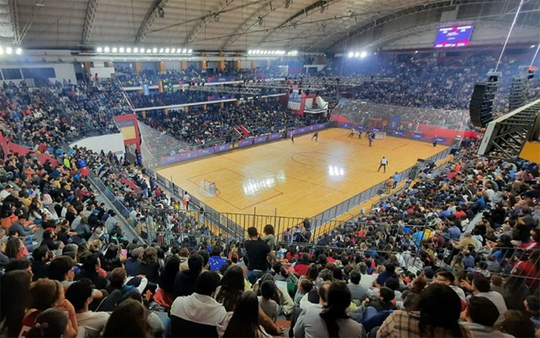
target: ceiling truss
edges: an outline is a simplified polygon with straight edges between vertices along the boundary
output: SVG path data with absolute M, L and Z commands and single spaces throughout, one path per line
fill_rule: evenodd
M 137 35 L 135 39 L 135 44 L 142 44 L 154 21 L 159 15 L 159 11 L 165 7 L 169 0 L 155 0 L 145 17 L 138 31 Z
M 259 18 L 263 18 L 265 17 L 280 6 L 284 5 L 284 2 L 280 0 L 271 0 L 263 5 L 252 15 L 237 28 L 221 46 L 219 50 L 225 50 L 231 46 L 235 42 L 245 33 L 252 27 L 259 22 Z
M 96 16 L 97 11 L 99 4 L 99 0 L 88 0 L 84 23 L 82 36 L 81 43 L 84 46 L 88 45 L 91 36 L 92 30 Z
M 209 12 L 212 14 L 202 17 L 198 24 L 194 26 L 188 35 L 187 40 L 186 38 L 185 44 L 188 45 L 195 40 L 195 39 L 203 30 L 207 25 L 208 23 L 217 18 L 219 18 L 219 13 L 225 9 L 228 6 L 234 2 L 234 0 L 223 0 Z

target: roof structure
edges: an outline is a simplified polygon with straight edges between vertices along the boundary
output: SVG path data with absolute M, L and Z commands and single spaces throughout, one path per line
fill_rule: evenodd
M 511 19 L 512 8 L 517 6 L 519 0 L 0 0 L 0 41 L 21 44 L 26 48 L 77 49 L 108 44 L 120 46 L 166 46 L 187 47 L 197 51 L 243 51 L 256 48 L 322 52 L 327 51 L 342 51 L 366 34 L 379 38 L 386 33 L 395 34 L 389 27 L 398 21 L 400 31 L 423 25 L 431 25 L 448 21 L 458 21 L 478 19 L 496 21 Z M 524 7 L 524 20 L 538 23 L 539 0 L 529 0 Z

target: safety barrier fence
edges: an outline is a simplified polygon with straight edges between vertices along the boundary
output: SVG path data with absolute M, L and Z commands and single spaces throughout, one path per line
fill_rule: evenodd
M 192 206 L 198 209 L 203 208 L 206 220 L 219 229 L 226 237 L 230 237 L 236 239 L 244 239 L 248 234 L 244 231 L 249 227 L 256 226 L 261 232 L 266 224 L 272 224 L 276 229 L 276 234 L 283 234 L 294 229 L 303 223 L 304 218 L 278 216 L 278 211 L 273 215 L 258 215 L 255 208 L 253 214 L 220 213 L 204 203 L 195 197 L 191 195 L 191 200 Z M 341 222 L 333 220 L 375 197 L 384 193 L 386 188 L 384 181 L 308 219 L 311 224 L 311 228 L 314 236 L 318 236 L 338 226 Z M 177 199 L 181 200 L 184 194 L 184 190 L 171 181 L 160 174 L 155 172 L 151 169 L 147 168 L 148 174 L 156 178 L 159 184 L 170 192 Z M 435 162 L 448 156 L 453 149 L 447 148 L 425 160 Z M 410 177 L 419 168 L 411 167 L 399 173 L 403 179 Z M 307 133 L 308 126 L 303 130 Z

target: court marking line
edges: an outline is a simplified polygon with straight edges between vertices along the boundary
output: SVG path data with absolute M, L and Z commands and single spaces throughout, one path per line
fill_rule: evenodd
M 243 210 L 251 207 L 265 202 L 273 198 L 283 195 L 283 192 L 278 190 L 274 188 L 271 188 L 267 190 L 272 190 L 278 193 L 274 194 L 266 198 L 261 199 L 242 208 L 238 206 L 219 196 L 220 194 L 215 196 L 224 202 L 239 210 Z M 213 173 L 221 171 L 228 171 L 239 176 L 243 177 L 247 179 L 251 179 L 250 178 L 230 169 L 226 168 L 223 168 L 210 172 Z M 187 178 L 188 181 L 194 184 L 200 188 L 200 185 L 196 183 L 192 180 L 205 174 L 200 174 L 202 175 L 198 175 Z M 205 203 L 208 204 L 210 203 Z

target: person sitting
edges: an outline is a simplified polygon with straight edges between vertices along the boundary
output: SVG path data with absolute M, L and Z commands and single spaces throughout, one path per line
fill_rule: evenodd
M 247 337 L 263 338 L 270 337 L 259 323 L 258 308 L 259 308 L 258 301 L 256 294 L 251 291 L 246 291 L 239 297 L 237 306 L 235 307 L 234 312 L 229 312 L 223 320 L 218 326 L 218 337 L 236 337 L 240 338 Z
M 140 268 L 140 262 L 139 257 L 141 256 L 143 249 L 139 247 L 132 250 L 129 258 L 126 259 L 124 263 L 125 265 L 126 272 L 128 276 L 135 276 L 139 274 Z
M 361 279 L 361 275 L 359 271 L 357 270 L 352 270 L 349 277 L 349 282 L 347 285 L 351 293 L 352 299 L 354 301 L 361 301 L 367 296 L 368 290 L 366 287 L 360 284 Z
M 267 280 L 261 283 L 260 289 L 261 295 L 259 298 L 258 297 L 260 306 L 264 312 L 271 320 L 275 322 L 281 310 L 279 304 L 272 298 L 275 298 L 278 291 L 276 284 L 272 280 Z
M 91 281 L 87 279 L 83 279 L 70 285 L 66 292 L 65 296 L 72 304 L 76 312 L 77 322 L 79 326 L 85 327 L 86 336 L 89 338 L 100 337 L 109 318 L 109 314 L 106 312 L 94 312 L 89 310 L 89 305 L 94 299 L 92 295 L 94 289 Z
M 309 308 L 301 313 L 294 327 L 294 337 L 299 338 L 308 337 L 365 337 L 365 331 L 361 324 L 348 317 L 346 310 L 350 306 L 351 300 L 351 294 L 347 285 L 338 281 L 331 283 L 326 292 L 327 304 L 323 309 Z
M 184 271 L 179 271 L 175 277 L 174 286 L 174 297 L 189 296 L 194 292 L 195 288 L 196 280 L 198 276 L 201 272 L 204 264 L 204 260 L 202 256 L 198 254 L 192 254 L 188 260 L 189 269 Z
M 67 330 L 68 324 L 68 318 L 64 312 L 60 310 L 55 308 L 51 308 L 44 311 L 37 316 L 35 325 L 28 333 L 27 338 L 61 338 L 66 337 Z
M 500 325 L 504 319 L 504 315 L 508 310 L 506 304 L 502 295 L 494 291 L 490 291 L 491 286 L 489 280 L 480 274 L 473 279 L 473 283 L 472 287 L 468 282 L 462 282 L 462 286 L 463 286 L 473 292 L 474 295 L 480 297 L 484 297 L 488 299 L 493 302 L 499 311 L 499 317 L 496 323 L 496 326 Z
M 379 290 L 379 294 L 376 299 L 372 300 L 368 297 L 363 303 L 365 307 L 371 307 L 375 308 L 378 312 L 386 310 L 392 310 L 396 308 L 393 302 L 395 295 L 394 291 L 387 287 L 381 287 Z
M 130 338 L 131 337 L 136 337 L 149 338 L 153 337 L 152 330 L 147 321 L 147 312 L 142 303 L 132 299 L 127 299 L 119 304 L 111 314 L 104 331 L 103 336 L 107 338 L 120 337 Z
M 383 323 L 377 331 L 377 338 L 384 338 L 407 337 L 411 338 L 430 337 L 454 337 L 473 338 L 472 333 L 458 322 L 461 310 L 461 301 L 458 295 L 448 286 L 439 284 L 431 284 L 421 292 L 414 311 L 406 311 L 398 310 L 393 312 Z
M 530 316 L 531 321 L 535 324 L 535 328 L 536 330 L 540 330 L 540 302 L 538 296 L 532 295 L 529 296 L 528 295 L 524 301 L 524 304 L 526 313 Z
M 512 336 L 501 332 L 501 331 L 494 329 L 494 325 L 499 316 L 499 312 L 496 306 L 488 299 L 484 297 L 479 297 L 473 296 L 469 301 L 468 305 L 462 316 L 465 321 L 462 325 L 470 330 L 475 338 L 511 338 Z
M 221 254 L 221 250 L 218 246 L 214 246 L 211 251 L 211 255 L 209 258 L 208 264 L 210 269 L 210 271 L 219 271 L 222 266 L 227 263 L 227 262 L 226 258 L 222 257 Z
M 172 337 L 217 337 L 217 326 L 225 317 L 227 313 L 223 305 L 216 301 L 213 297 L 219 283 L 219 276 L 217 272 L 209 271 L 201 273 L 197 278 L 195 285 L 195 292 L 188 296 L 183 296 L 176 298 L 171 307 L 170 315 L 171 323 L 171 333 Z

